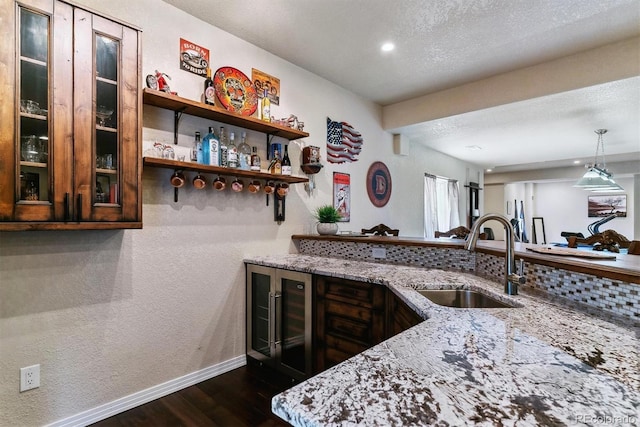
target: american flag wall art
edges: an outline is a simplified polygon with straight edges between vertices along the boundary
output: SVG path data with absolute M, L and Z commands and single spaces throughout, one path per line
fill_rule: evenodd
M 358 161 L 357 157 L 362 149 L 363 141 L 362 135 L 350 125 L 346 122 L 341 122 L 333 121 L 327 117 L 327 160 L 331 163 L 341 163 Z

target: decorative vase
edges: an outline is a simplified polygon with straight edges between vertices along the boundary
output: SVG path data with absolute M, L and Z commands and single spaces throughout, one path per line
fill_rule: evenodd
M 337 234 L 338 228 L 338 227 L 337 223 L 317 223 L 317 230 L 320 235 L 332 235 Z

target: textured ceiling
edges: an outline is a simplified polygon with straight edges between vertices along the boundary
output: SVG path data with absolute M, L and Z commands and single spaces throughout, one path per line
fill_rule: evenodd
M 264 3 L 253 0 L 166 0 L 164 1 L 270 52 L 379 104 L 386 105 L 604 45 L 640 34 L 640 0 L 401 0 L 270 0 Z M 519 103 L 412 126 L 402 130 L 411 140 L 485 167 L 518 165 L 543 157 L 542 161 L 585 157 L 585 143 L 591 156 L 595 150 L 593 128 L 611 127 L 605 139 L 608 153 L 640 153 L 638 118 L 640 112 L 640 88 L 638 79 L 632 79 L 623 87 L 609 85 Z M 386 41 L 395 42 L 396 50 L 383 54 L 379 47 Z M 469 153 L 469 145 L 483 147 L 479 152 Z M 520 141 L 516 151 L 512 141 Z M 594 105 L 594 100 L 607 102 Z

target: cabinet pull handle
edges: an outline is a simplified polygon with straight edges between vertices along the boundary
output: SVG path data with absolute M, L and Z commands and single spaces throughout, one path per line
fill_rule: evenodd
M 64 218 L 65 222 L 69 221 L 70 219 L 70 204 L 71 202 L 70 193 L 66 192 L 65 194 L 64 201 Z
M 78 221 L 81 221 L 83 217 L 82 214 L 82 194 L 80 193 L 78 194 L 77 203 L 77 217 Z
M 281 301 L 282 294 L 280 292 L 276 292 L 273 297 L 274 299 L 275 312 L 274 321 L 274 345 L 276 346 L 281 345 L 281 334 L 280 327 L 278 323 L 279 318 L 282 316 Z

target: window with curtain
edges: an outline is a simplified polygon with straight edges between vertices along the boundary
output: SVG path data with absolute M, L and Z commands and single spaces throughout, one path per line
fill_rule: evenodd
M 440 231 L 445 232 L 460 225 L 459 212 L 459 186 L 457 180 L 450 179 L 429 174 L 425 174 L 424 181 L 424 238 L 435 238 L 435 231 Z

